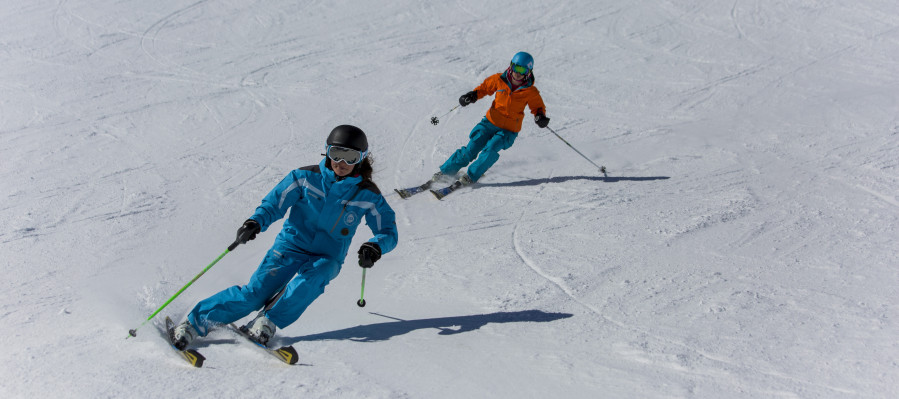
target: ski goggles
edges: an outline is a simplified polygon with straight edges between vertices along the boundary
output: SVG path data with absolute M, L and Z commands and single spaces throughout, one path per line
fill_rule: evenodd
M 510 67 L 512 71 L 522 75 L 526 75 L 531 71 L 528 67 L 512 63 Z
M 349 165 L 354 165 L 359 163 L 367 156 L 368 152 L 366 151 L 360 151 L 353 149 L 338 146 L 328 145 L 326 151 L 327 157 L 335 162 L 343 162 Z

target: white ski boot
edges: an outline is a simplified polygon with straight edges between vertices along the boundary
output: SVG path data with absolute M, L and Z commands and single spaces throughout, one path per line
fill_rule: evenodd
M 191 325 L 189 321 L 186 321 L 175 327 L 173 331 L 173 345 L 180 350 L 184 350 L 198 335 L 197 330 Z
M 247 327 L 247 333 L 255 340 L 265 346 L 267 346 L 268 341 L 272 338 L 276 330 L 276 326 L 264 315 L 260 315 L 252 321 Z
M 473 183 L 472 179 L 470 177 L 467 173 L 465 173 L 450 186 L 453 191 L 463 186 L 469 185 Z
M 434 183 L 438 181 L 447 175 L 444 175 L 440 170 L 433 175 L 429 181 L 429 183 Z

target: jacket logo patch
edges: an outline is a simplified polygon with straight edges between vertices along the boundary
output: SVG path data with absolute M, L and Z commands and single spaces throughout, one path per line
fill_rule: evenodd
M 354 225 L 358 219 L 358 217 L 353 213 L 349 213 L 345 216 L 344 222 L 348 225 Z

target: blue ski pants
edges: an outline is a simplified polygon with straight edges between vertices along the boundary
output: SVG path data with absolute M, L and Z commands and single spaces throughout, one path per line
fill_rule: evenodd
M 494 125 L 486 117 L 471 130 L 469 137 L 470 141 L 467 145 L 455 151 L 439 169 L 443 174 L 454 175 L 462 168 L 469 165 L 467 172 L 472 181 L 477 181 L 499 158 L 499 151 L 507 149 L 513 145 L 518 133 L 502 129 Z
M 283 294 L 265 314 L 279 328 L 283 328 L 296 321 L 311 303 L 323 293 L 325 288 L 340 272 L 341 264 L 332 259 L 316 255 L 294 252 L 276 246 L 269 250 L 264 259 L 250 278 L 249 283 L 243 286 L 233 286 L 199 302 L 188 315 L 188 319 L 197 329 L 201 336 L 205 336 L 211 326 L 235 322 L 255 311 L 262 309 L 266 302 L 285 288 Z

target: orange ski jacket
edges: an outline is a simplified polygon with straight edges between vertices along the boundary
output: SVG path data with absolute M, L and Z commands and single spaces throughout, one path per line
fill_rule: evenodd
M 485 79 L 475 90 L 478 99 L 495 94 L 493 102 L 486 115 L 487 119 L 497 127 L 517 133 L 521 130 L 522 123 L 524 116 L 524 108 L 527 104 L 532 114 L 545 113 L 545 106 L 538 90 L 534 85 L 534 79 L 533 74 L 525 84 L 513 91 L 504 71 L 491 76 Z

